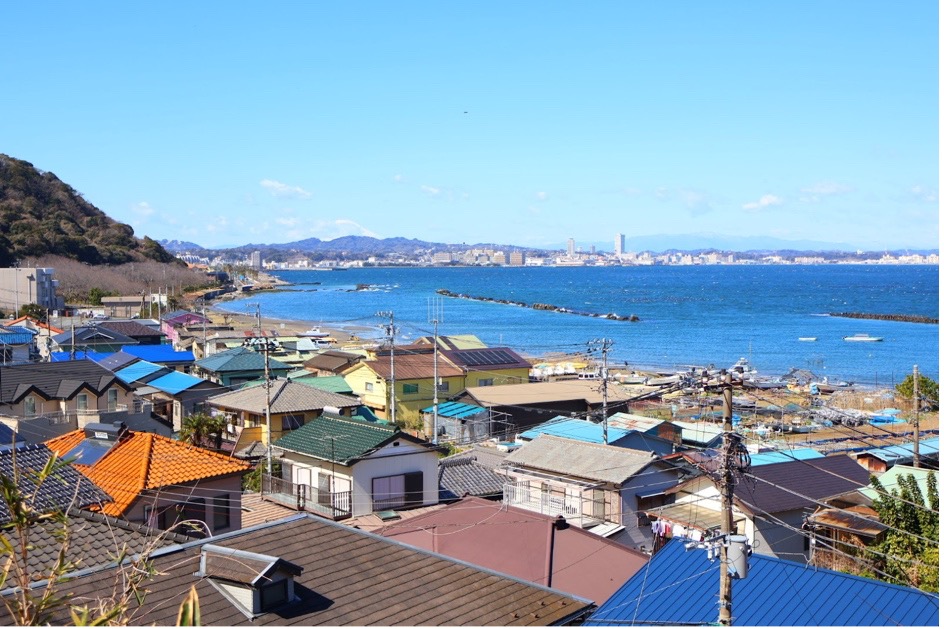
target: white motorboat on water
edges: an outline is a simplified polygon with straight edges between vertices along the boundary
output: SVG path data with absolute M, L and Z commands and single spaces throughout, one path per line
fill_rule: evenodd
M 817 341 L 817 337 L 799 337 L 798 340 L 802 342 L 813 342 Z
M 843 337 L 843 340 L 847 341 L 856 342 L 879 342 L 884 339 L 881 337 L 877 337 L 862 333 L 857 334 Z

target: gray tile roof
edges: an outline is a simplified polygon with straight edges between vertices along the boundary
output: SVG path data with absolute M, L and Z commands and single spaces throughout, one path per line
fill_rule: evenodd
M 613 446 L 584 442 L 547 435 L 541 435 L 509 455 L 505 460 L 505 466 L 521 467 L 573 476 L 586 479 L 620 484 L 657 459 L 651 453 Z
M 0 367 L 0 400 L 6 403 L 16 403 L 32 391 L 47 399 L 71 399 L 85 385 L 97 395 L 100 395 L 111 386 L 116 386 L 130 391 L 129 386 L 122 382 L 114 373 L 87 359 L 70 361 L 42 363 L 33 363 Z
M 593 609 L 591 601 L 421 550 L 309 515 L 300 516 L 168 549 L 151 557 L 155 575 L 143 585 L 149 593 L 139 605 L 132 596 L 130 612 L 136 625 L 174 626 L 180 602 L 192 584 L 197 589 L 204 626 L 286 625 L 313 626 L 492 626 L 521 625 L 544 626 L 576 623 Z M 297 564 L 303 571 L 295 579 L 295 593 L 299 600 L 250 620 L 205 577 L 195 576 L 200 566 L 201 546 L 206 543 L 275 557 Z M 112 586 L 114 573 L 103 569 L 71 580 L 67 587 L 76 599 L 91 597 Z M 50 622 L 55 625 L 68 623 L 68 612 L 62 609 Z
M 70 465 L 63 463 L 47 478 L 41 484 L 36 480 L 35 473 L 41 471 L 53 456 L 52 452 L 46 445 L 38 444 L 0 450 L 0 474 L 10 479 L 18 478 L 17 486 L 24 496 L 34 496 L 34 505 L 41 512 L 65 512 L 71 507 L 81 508 L 111 502 L 111 498 L 90 480 Z M 0 500 L 0 525 L 10 521 L 11 514 L 5 502 Z
M 124 520 L 78 509 L 69 509 L 68 514 L 69 541 L 65 558 L 79 570 L 113 563 L 123 547 L 130 554 L 137 554 L 149 548 L 158 548 L 193 540 L 187 535 L 152 530 L 143 524 L 131 523 Z M 52 566 L 62 545 L 56 535 L 57 525 L 47 522 L 30 527 L 30 542 L 32 546 L 28 556 L 28 565 L 31 570 L 40 573 Z M 20 548 L 16 536 L 10 536 L 15 548 Z
M 326 407 L 353 408 L 360 406 L 359 400 L 354 397 L 328 391 L 285 379 L 278 379 L 271 381 L 268 395 L 270 413 L 298 413 L 308 411 L 322 410 Z M 222 407 L 256 413 L 264 413 L 266 408 L 266 391 L 263 384 L 258 384 L 208 398 L 210 404 Z
M 466 495 L 486 497 L 501 497 L 506 478 L 488 467 L 479 464 L 475 454 L 460 454 L 439 460 L 439 488 L 441 500 L 455 500 Z

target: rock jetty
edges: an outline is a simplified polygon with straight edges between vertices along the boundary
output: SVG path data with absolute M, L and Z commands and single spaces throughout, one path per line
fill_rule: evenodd
M 446 297 L 496 303 L 539 310 L 548 311 L 619 321 L 627 321 L 636 322 L 640 321 L 639 317 L 635 314 L 629 315 L 622 315 L 614 313 L 604 313 L 606 314 L 579 311 L 550 304 L 540 303 L 535 303 L 529 304 L 524 302 L 483 296 L 474 296 L 462 293 L 458 293 L 445 289 L 437 289 L 436 293 Z
M 890 321 L 920 323 L 938 324 L 938 319 L 929 317 L 914 315 L 888 314 L 879 314 L 848 312 L 827 313 L 833 317 L 837 317 L 861 319 Z

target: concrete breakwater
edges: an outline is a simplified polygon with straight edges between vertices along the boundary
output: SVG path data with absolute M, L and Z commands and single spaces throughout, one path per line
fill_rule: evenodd
M 938 324 L 938 319 L 929 317 L 914 315 L 886 314 L 856 313 L 858 312 L 838 312 L 834 313 L 829 313 L 829 316 L 836 317 L 875 320 L 906 322 L 921 323 Z
M 640 321 L 639 317 L 634 314 L 630 315 L 621 315 L 614 313 L 606 313 L 604 314 L 578 311 L 571 309 L 544 303 L 534 303 L 530 304 L 519 301 L 495 298 L 484 296 L 474 296 L 461 293 L 457 293 L 446 289 L 437 289 L 436 293 L 446 297 L 496 303 L 540 310 L 557 312 L 582 316 L 620 321 L 630 321 L 635 322 Z

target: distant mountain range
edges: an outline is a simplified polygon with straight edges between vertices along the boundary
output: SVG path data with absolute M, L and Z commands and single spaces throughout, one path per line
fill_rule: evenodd
M 399 237 L 381 239 L 363 236 L 346 236 L 326 241 L 314 238 L 285 243 L 252 243 L 228 248 L 206 248 L 195 243 L 176 240 L 160 240 L 159 242 L 167 251 L 209 256 L 230 253 L 248 256 L 252 251 L 259 251 L 266 255 L 276 252 L 283 254 L 294 252 L 309 254 L 358 256 L 399 254 L 406 255 L 439 251 L 463 251 L 476 248 L 483 249 L 519 250 L 527 252 L 555 252 L 566 251 L 567 243 L 552 243 L 545 247 L 525 247 L 516 245 L 491 243 L 459 244 L 438 243 Z M 733 236 L 714 234 L 687 234 L 683 235 L 651 235 L 625 238 L 626 252 L 645 252 L 659 253 L 712 251 L 765 253 L 784 252 L 854 252 L 858 249 L 847 244 L 808 240 L 788 240 L 765 237 Z M 611 242 L 577 243 L 577 248 L 586 253 L 593 246 L 597 252 L 613 252 L 615 243 Z M 907 252 L 927 255 L 938 250 L 911 250 Z M 902 253 L 906 250 L 895 250 L 888 253 Z

